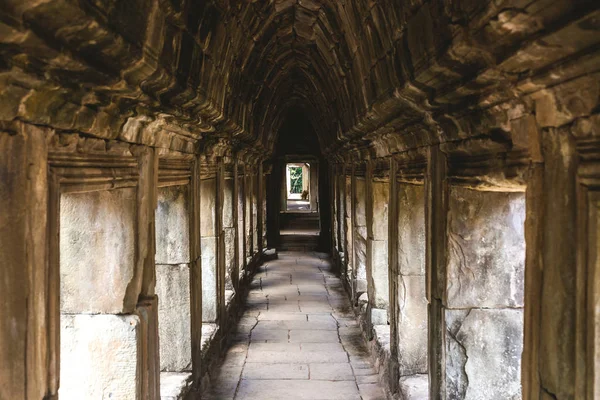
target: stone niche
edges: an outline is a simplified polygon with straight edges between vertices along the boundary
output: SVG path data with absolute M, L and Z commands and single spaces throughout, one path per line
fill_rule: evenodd
M 379 314 L 384 315 L 388 312 L 389 300 L 388 256 L 388 213 L 389 191 L 389 183 L 382 181 L 372 181 L 372 204 L 373 210 L 371 248 L 371 266 L 374 288 L 374 296 L 373 303 L 374 307 L 381 310 Z M 372 318 L 373 323 L 387 324 L 387 319 L 383 318 L 376 319 Z
M 216 178 L 202 179 L 200 192 L 201 198 L 201 237 L 202 271 L 202 316 L 203 322 L 214 323 L 217 319 L 217 308 L 218 304 L 217 295 L 217 238 L 216 234 L 217 204 L 217 185 Z
M 354 272 L 356 279 L 356 287 L 357 297 L 361 296 L 361 294 L 367 291 L 366 256 L 367 229 L 366 224 L 366 186 L 364 177 L 355 177 L 355 202 L 354 225 Z
M 427 392 L 428 382 L 428 304 L 426 296 L 425 265 L 426 242 L 425 235 L 425 193 L 424 186 L 415 184 L 401 183 L 398 186 L 398 336 L 398 343 L 399 365 L 401 381 L 400 389 L 406 398 L 414 398 L 416 392 Z
M 190 282 L 189 213 L 189 186 L 171 186 L 159 188 L 156 215 L 156 292 L 159 300 L 158 305 L 160 362 L 161 371 L 170 372 L 191 371 L 191 327 Z
M 245 197 L 244 186 L 244 179 L 242 175 L 238 175 L 238 185 L 237 200 L 236 205 L 238 209 L 238 261 L 238 268 L 239 278 L 241 279 L 245 272 L 244 268 L 245 264 L 245 256 L 244 252 L 245 246 L 245 225 L 244 206 L 245 202 L 244 197 Z
M 523 344 L 523 310 L 525 243 L 524 236 L 525 194 L 516 192 L 479 191 L 458 187 L 451 187 L 447 225 L 448 248 L 447 275 L 447 298 L 445 314 L 446 336 L 446 387 L 448 398 L 501 400 L 521 398 L 521 356 Z
M 223 228 L 225 251 L 225 256 L 226 290 L 233 291 L 232 275 L 235 265 L 235 233 L 233 213 L 234 208 L 236 205 L 233 198 L 234 180 L 232 179 L 224 179 L 223 204 Z
M 60 202 L 60 306 L 61 316 L 60 383 L 59 395 L 61 399 L 103 398 L 120 399 L 139 399 L 141 357 L 140 349 L 141 337 L 140 317 L 133 314 L 137 293 L 129 294 L 128 289 L 134 276 L 135 248 L 136 189 L 119 189 L 109 191 L 62 194 Z
M 344 180 L 345 188 L 345 198 L 342 200 L 345 202 L 344 211 L 344 229 L 345 235 L 343 238 L 344 242 L 345 254 L 347 254 L 346 261 L 347 264 L 346 269 L 348 275 L 346 279 L 351 279 L 352 272 L 353 252 L 352 229 L 353 231 L 352 210 L 352 198 L 351 194 L 352 192 L 351 177 L 345 176 Z

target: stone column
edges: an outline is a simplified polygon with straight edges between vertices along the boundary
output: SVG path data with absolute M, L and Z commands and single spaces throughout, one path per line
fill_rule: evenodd
M 0 214 L 0 247 L 2 251 L 2 266 L 0 270 L 0 290 L 2 297 L 0 308 L 0 399 L 43 399 L 47 394 L 56 395 L 58 380 L 57 362 L 51 362 L 57 354 L 49 347 L 53 345 L 51 337 L 56 335 L 47 324 L 48 306 L 47 299 L 46 256 L 48 189 L 47 141 L 51 131 L 47 129 L 18 123 L 14 131 L 0 130 Z
M 428 303 L 428 320 L 429 332 L 428 336 L 430 395 L 430 399 L 446 399 L 445 384 L 445 365 L 444 354 L 445 350 L 444 341 L 446 330 L 443 315 L 443 300 L 445 296 L 446 278 L 446 227 L 447 205 L 447 163 L 445 154 L 440 151 L 439 146 L 433 146 L 429 149 L 425 182 L 425 202 L 426 244 L 426 265 L 425 269 L 426 283 L 426 292 Z
M 390 345 L 390 361 L 388 381 L 390 385 L 390 393 L 395 394 L 398 390 L 399 373 L 398 328 L 398 267 L 398 207 L 397 162 L 394 157 L 390 157 L 388 211 L 388 232 L 387 241 L 389 300 Z
M 202 182 L 201 177 L 201 165 L 199 156 L 196 156 L 192 164 L 191 170 L 190 197 L 190 257 L 191 261 L 190 268 L 190 298 L 191 332 L 192 374 L 193 382 L 200 382 L 201 374 L 202 340 L 203 306 L 202 247 L 202 214 L 201 200 L 202 196 L 201 191 Z M 200 391 L 197 387 L 193 390 Z
M 310 210 L 314 212 L 319 211 L 319 195 L 318 197 L 319 189 L 319 184 L 318 179 L 319 173 L 319 163 L 313 162 L 310 167 L 309 172 L 310 176 L 309 177 L 309 182 L 310 188 L 309 186 L 310 200 Z
M 159 332 L 158 299 L 155 294 L 156 276 L 155 256 L 156 250 L 156 217 L 158 177 L 158 159 L 155 149 L 139 146 L 137 152 L 139 167 L 139 174 L 137 196 L 137 232 L 138 238 L 137 253 L 137 262 L 141 263 L 142 275 L 140 296 L 137 306 L 137 314 L 143 322 L 142 344 L 145 366 L 142 370 L 142 389 L 141 398 L 156 398 L 160 395 Z

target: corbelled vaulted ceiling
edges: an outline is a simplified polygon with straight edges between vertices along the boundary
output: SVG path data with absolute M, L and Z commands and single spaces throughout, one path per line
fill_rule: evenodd
M 105 139 L 116 139 L 185 151 L 215 148 L 224 141 L 239 151 L 264 159 L 272 152 L 280 126 L 291 108 L 303 110 L 316 130 L 323 153 L 343 157 L 350 153 L 376 156 L 441 142 L 483 136 L 511 142 L 510 121 L 535 104 L 535 97 L 545 87 L 593 72 L 597 65 L 596 49 L 600 40 L 598 2 L 590 0 L 387 0 L 246 0 L 80 0 L 7 0 L 0 2 L 0 82 L 2 86 L 3 120 L 16 118 Z M 585 62 L 575 55 L 591 58 Z

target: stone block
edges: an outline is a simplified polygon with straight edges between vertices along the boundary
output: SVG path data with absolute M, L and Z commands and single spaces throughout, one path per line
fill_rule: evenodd
M 361 177 L 356 177 L 355 182 L 356 182 L 355 189 L 355 226 L 366 226 L 366 186 L 365 179 Z
M 471 400 L 500 400 L 521 398 L 521 356 L 523 344 L 523 311 L 516 309 L 491 310 L 487 309 L 474 309 L 470 310 L 449 310 L 445 312 L 447 326 L 446 339 L 446 377 L 448 398 Z
M 237 395 L 240 399 L 251 400 L 281 399 L 332 400 L 360 400 L 360 396 L 355 382 L 349 381 L 339 381 L 335 382 L 327 381 L 299 380 L 241 380 Z M 268 397 L 264 396 L 268 393 Z
M 490 308 L 515 307 L 523 306 L 524 286 L 525 243 L 524 236 L 525 198 L 523 193 L 486 192 L 454 187 L 450 191 L 448 226 L 448 284 L 447 303 L 449 308 L 485 307 Z
M 156 265 L 156 293 L 159 299 L 158 315 L 159 319 L 160 357 L 161 371 L 175 372 L 190 371 L 192 366 L 191 359 L 191 322 L 190 299 L 190 273 L 188 264 L 175 266 L 167 265 Z
M 210 237 L 216 235 L 216 220 L 217 216 L 216 214 L 217 210 L 216 197 L 217 193 L 216 185 L 216 181 L 215 177 L 210 179 L 205 179 L 201 181 L 200 195 L 201 197 L 200 205 L 202 218 L 201 219 L 201 237 Z
M 345 380 L 354 381 L 354 375 L 350 363 L 332 363 L 310 364 L 310 374 L 311 380 L 343 381 Z
M 371 321 L 372 325 L 387 325 L 388 323 L 388 314 L 387 309 L 373 308 L 371 310 Z
M 410 375 L 427 373 L 428 368 L 427 364 L 428 342 L 428 304 L 425 292 L 425 276 L 404 276 L 400 275 L 398 287 L 398 347 L 400 375 Z
M 225 263 L 227 271 L 227 274 L 230 278 L 231 272 L 234 266 L 235 260 L 235 246 L 234 242 L 235 236 L 235 232 L 234 228 L 225 228 L 224 231 L 225 255 Z
M 362 227 L 355 227 L 354 243 L 355 265 L 356 271 L 355 271 L 357 279 L 361 279 L 366 280 L 366 240 L 367 236 L 366 227 L 362 226 Z
M 224 179 L 224 188 L 223 192 L 224 196 L 223 201 L 223 227 L 234 227 L 233 214 L 233 210 L 235 205 L 233 203 L 233 179 Z
M 203 237 L 201 240 L 202 262 L 202 316 L 203 322 L 215 322 L 217 317 L 217 309 L 218 305 L 217 294 L 217 284 L 216 279 L 217 259 L 216 255 L 217 247 L 217 239 L 214 237 Z
M 139 392 L 141 385 L 139 381 L 142 358 L 139 350 L 140 338 L 140 320 L 138 316 L 130 315 L 61 315 L 61 362 L 59 395 L 61 399 L 120 399 L 124 400 L 141 399 Z
M 428 375 L 424 374 L 419 374 L 417 375 L 405 376 L 400 378 L 399 389 L 403 400 L 429 400 L 429 382 Z
M 116 313 L 133 312 L 139 293 L 128 293 L 128 288 L 134 275 L 135 265 L 136 215 L 136 190 L 128 188 L 101 192 L 63 194 L 61 198 L 60 211 L 60 239 L 61 311 L 67 313 Z
M 190 262 L 189 233 L 189 203 L 188 186 L 172 186 L 158 189 L 158 203 L 156 213 L 156 257 L 155 259 L 157 264 L 181 264 Z
M 400 273 L 404 275 L 425 275 L 425 218 L 424 187 L 419 185 L 405 184 L 399 184 L 398 229 L 398 260 Z
M 372 227 L 373 239 L 385 241 L 388 236 L 388 213 L 389 191 L 389 182 L 373 181 L 372 186 L 373 216 Z
M 378 308 L 387 308 L 389 304 L 389 283 L 388 272 L 389 268 L 388 259 L 388 244 L 387 240 L 376 240 L 371 241 L 372 251 L 372 257 L 371 266 L 374 285 L 374 306 Z
M 280 364 L 264 363 L 247 363 L 242 374 L 242 379 L 268 380 L 287 379 L 293 379 L 297 380 L 309 378 L 309 369 L 308 365 L 295 363 L 291 364 L 279 363 Z

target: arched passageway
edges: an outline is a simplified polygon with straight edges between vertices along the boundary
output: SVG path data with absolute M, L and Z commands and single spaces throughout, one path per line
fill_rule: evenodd
M 71 1 L 7 0 L 0 1 L 0 363 L 0 399 L 195 399 L 204 395 L 219 398 L 342 398 L 588 400 L 600 398 L 600 342 L 598 220 L 600 178 L 600 12 L 598 0 L 404 0 L 374 1 L 274 0 L 270 1 L 190 0 Z

